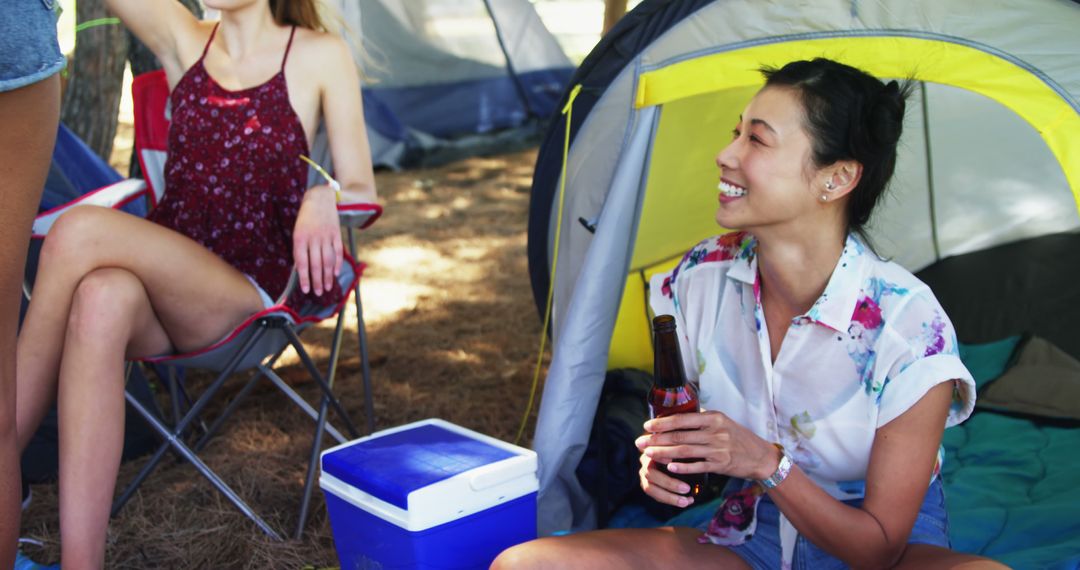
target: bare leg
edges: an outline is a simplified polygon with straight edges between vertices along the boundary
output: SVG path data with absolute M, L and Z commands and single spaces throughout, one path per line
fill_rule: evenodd
M 54 76 L 33 85 L 0 94 L 0 204 L 0 292 L 0 568 L 12 568 L 20 522 L 20 460 L 16 429 L 16 333 L 18 325 L 19 300 L 30 226 L 39 201 L 55 139 L 59 113 L 59 77 Z
M 124 426 L 124 356 L 158 354 L 169 351 L 171 343 L 156 317 L 142 283 L 130 272 L 120 269 L 97 269 L 82 279 L 74 295 L 65 339 L 58 394 L 60 461 L 60 523 L 62 539 L 62 560 L 65 568 L 103 568 L 109 514 L 122 450 Z
M 142 283 L 160 321 L 177 350 L 190 350 L 208 346 L 263 306 L 258 293 L 242 274 L 199 244 L 175 232 L 129 214 L 98 207 L 78 207 L 62 216 L 53 227 L 43 246 L 33 296 L 18 342 L 18 357 L 22 363 L 18 376 L 17 412 L 20 450 L 25 447 L 54 398 L 73 295 L 81 280 L 97 268 L 120 268 L 130 272 Z
M 701 532 L 695 529 L 666 527 L 658 529 L 619 529 L 594 531 L 559 537 L 543 538 L 513 547 L 503 552 L 493 563 L 492 570 L 524 569 L 574 569 L 591 570 L 603 568 L 628 569 L 708 568 L 725 569 L 749 569 L 748 565 L 739 557 L 724 547 L 696 542 Z
M 995 561 L 973 555 L 952 551 L 945 548 L 922 544 L 909 544 L 895 569 L 932 570 L 1007 570 L 1008 567 Z
M 17 405 L 19 445 L 24 448 L 52 399 L 59 395 L 60 429 L 60 486 L 62 553 L 65 568 L 102 566 L 110 502 L 114 491 L 123 434 L 123 358 L 163 353 L 174 347 L 184 351 L 209 345 L 263 306 L 259 294 L 241 273 L 195 242 L 175 232 L 127 214 L 94 206 L 74 209 L 57 221 L 43 247 L 37 282 L 18 343 L 19 359 Z

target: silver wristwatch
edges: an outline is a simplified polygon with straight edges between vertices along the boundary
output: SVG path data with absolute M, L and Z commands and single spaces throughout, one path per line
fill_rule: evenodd
M 787 478 L 793 465 L 793 461 L 782 446 L 778 444 L 773 444 L 781 451 L 781 458 L 778 466 L 776 470 L 772 475 L 765 479 L 759 481 L 766 489 L 772 489 L 776 487 Z

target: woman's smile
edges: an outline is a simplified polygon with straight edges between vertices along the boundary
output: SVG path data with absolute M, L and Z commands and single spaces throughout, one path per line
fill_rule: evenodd
M 718 185 L 719 194 L 718 198 L 721 203 L 728 203 L 738 199 L 746 195 L 747 189 L 724 179 L 721 179 Z

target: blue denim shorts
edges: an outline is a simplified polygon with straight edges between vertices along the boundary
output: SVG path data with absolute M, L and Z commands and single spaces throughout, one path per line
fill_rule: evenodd
M 3 7 L 0 11 L 0 92 L 12 90 L 32 84 L 49 77 L 63 69 L 65 62 L 57 41 L 55 7 L 58 0 L 3 0 Z
M 757 529 L 752 538 L 742 545 L 727 547 L 756 570 L 773 570 L 781 567 L 781 550 L 779 534 L 779 510 L 767 495 L 759 503 L 757 510 Z M 908 540 L 908 544 L 926 544 L 948 548 L 950 544 L 948 536 L 948 520 L 942 483 L 937 477 L 928 489 Z M 826 570 L 847 568 L 846 564 L 822 550 L 800 535 L 796 543 L 792 570 Z M 848 505 L 857 507 L 861 505 L 861 500 L 845 501 Z

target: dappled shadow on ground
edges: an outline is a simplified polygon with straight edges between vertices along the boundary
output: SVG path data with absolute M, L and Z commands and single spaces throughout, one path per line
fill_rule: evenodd
M 379 173 L 377 180 L 386 215 L 360 238 L 361 256 L 369 265 L 362 286 L 373 368 L 376 427 L 381 429 L 436 416 L 504 440 L 513 440 L 527 404 L 541 327 L 531 297 L 525 250 L 528 197 L 535 151 L 501 157 L 473 159 L 435 169 L 402 173 Z M 169 458 L 149 478 L 138 495 L 110 525 L 109 568 L 290 568 L 337 565 L 321 492 L 316 491 L 310 520 L 302 541 L 271 542 L 190 467 Z M 265 380 L 203 453 L 204 460 L 277 529 L 290 534 L 295 526 L 314 424 Z M 363 429 L 364 415 L 355 319 L 350 304 L 337 388 L 355 422 Z M 23 534 L 45 540 L 41 559 L 59 556 L 55 485 L 37 485 L 33 505 L 23 518 Z M 306 330 L 302 338 L 322 367 L 329 354 L 333 322 Z M 312 402 L 318 391 L 292 355 L 285 355 L 282 376 Z M 145 459 L 122 466 L 120 484 L 130 481 Z M 241 377 L 227 385 L 226 394 L 235 394 L 244 383 Z M 191 378 L 196 389 L 208 381 L 203 375 Z M 225 400 L 212 404 L 211 415 L 223 409 Z M 535 405 L 526 434 L 531 434 Z

